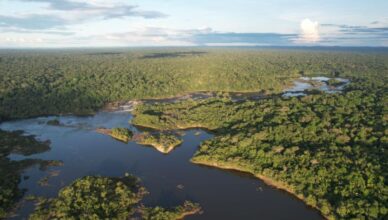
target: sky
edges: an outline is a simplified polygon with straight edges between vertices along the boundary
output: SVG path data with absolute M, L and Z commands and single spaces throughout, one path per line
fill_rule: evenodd
M 243 0 L 234 1 L 230 0 L 0 0 L 0 48 L 46 48 L 69 47 L 128 47 L 163 46 L 371 46 L 375 47 L 388 46 L 388 0 Z

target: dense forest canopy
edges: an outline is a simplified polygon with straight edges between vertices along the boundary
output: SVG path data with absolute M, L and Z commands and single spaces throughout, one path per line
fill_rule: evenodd
M 34 51 L 1 51 L 0 56 L 0 121 L 4 120 L 54 114 L 91 114 L 109 102 L 138 99 L 167 97 L 198 91 L 244 92 L 255 91 L 273 95 L 256 101 L 248 100 L 234 101 L 222 92 L 219 96 L 200 100 L 187 100 L 174 103 L 146 104 L 138 105 L 134 112 L 133 124 L 158 130 L 176 130 L 194 127 L 206 128 L 214 132 L 214 137 L 202 143 L 192 159 L 195 163 L 245 171 L 265 179 L 303 199 L 307 204 L 320 210 L 323 215 L 330 219 L 384 219 L 388 212 L 387 162 L 388 134 L 388 55 L 387 51 L 337 50 L 333 51 L 310 49 L 303 50 L 289 49 L 230 49 L 200 48 L 174 49 L 163 49 Z M 340 93 L 311 92 L 305 97 L 284 97 L 277 95 L 301 76 L 319 76 L 340 77 L 349 79 L 351 83 Z M 16 168 L 9 180 L 0 184 L 8 187 L 7 191 L 2 191 L 5 206 L 0 210 L 0 216 L 5 214 L 22 194 L 17 187 L 20 177 L 20 170 Z M 188 204 L 170 212 L 160 207 L 142 209 L 142 215 L 150 219 L 181 218 L 180 212 L 199 209 L 196 205 Z M 3 143 L 5 147 L 1 158 L 4 165 L 18 167 L 7 156 L 14 149 Z M 8 141 L 21 134 L 0 132 L 0 140 Z M 42 208 L 36 216 L 53 214 Z M 333 79 L 327 82 L 331 86 L 342 83 Z M 181 142 L 176 138 L 172 139 L 165 136 L 169 143 Z M 57 201 L 69 199 L 64 195 L 59 194 Z M 6 169 L 0 169 L 3 175 L 8 175 Z M 53 120 L 48 124 L 57 125 L 58 121 Z M 58 207 L 58 213 L 62 213 L 62 207 Z M 69 190 L 79 190 L 70 186 Z M 56 207 L 52 202 L 48 206 Z
M 351 53 L 344 51 L 331 52 L 324 50 L 237 49 L 192 48 L 184 49 L 173 49 L 160 49 L 72 50 L 55 51 L 51 50 L 27 50 L 23 51 L 5 50 L 0 52 L 0 120 L 35 116 L 39 115 L 72 113 L 79 114 L 89 114 L 100 108 L 109 102 L 143 98 L 172 96 L 193 91 L 262 91 L 268 93 L 277 93 L 290 84 L 293 79 L 302 75 L 331 75 L 347 77 L 356 75 L 360 77 L 366 74 L 375 77 L 382 77 L 381 73 L 388 71 L 388 53 L 381 51 L 374 53 L 357 52 Z
M 39 198 L 38 206 L 28 219 L 32 220 L 51 219 L 88 219 L 92 220 L 97 219 L 136 219 L 159 220 L 177 220 L 189 215 L 196 214 L 201 210 L 198 204 L 187 201 L 182 205 L 169 210 L 163 208 L 158 206 L 154 207 L 144 207 L 140 202 L 147 193 L 146 189 L 140 185 L 139 181 L 135 176 L 127 175 L 124 177 L 113 177 L 87 176 L 76 180 L 71 184 L 60 190 L 57 197 L 49 199 Z
M 323 215 L 330 219 L 385 219 L 388 214 L 388 150 L 388 103 L 387 82 L 388 71 L 381 68 L 381 72 L 372 69 L 363 73 L 353 72 L 346 73 L 347 77 L 352 78 L 352 82 L 342 93 L 334 94 L 321 93 L 299 97 L 286 98 L 279 96 L 273 96 L 262 100 L 235 102 L 227 98 L 212 98 L 204 100 L 189 100 L 176 103 L 163 103 L 155 105 L 140 105 L 135 109 L 133 123 L 138 125 L 161 130 L 170 130 L 194 127 L 201 127 L 209 129 L 215 133 L 215 137 L 202 143 L 192 160 L 195 163 L 248 172 L 265 180 L 296 195 L 308 204 L 320 210 Z M 381 63 L 376 66 L 385 66 L 387 63 Z

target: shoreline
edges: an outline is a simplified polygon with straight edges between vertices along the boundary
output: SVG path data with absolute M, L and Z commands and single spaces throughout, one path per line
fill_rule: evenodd
M 200 208 L 195 208 L 197 209 L 190 210 L 183 213 L 179 216 L 178 215 L 177 220 L 184 220 L 185 218 L 185 217 L 193 215 L 199 214 L 199 215 L 203 213 L 202 209 Z
M 97 133 L 109 136 L 114 139 L 122 142 L 127 143 L 132 139 L 128 137 L 123 138 L 125 137 L 123 137 L 117 136 L 112 134 L 112 129 L 102 128 L 96 128 L 98 129 L 93 130 Z
M 333 220 L 329 216 L 325 216 L 320 210 L 317 206 L 313 206 L 306 203 L 305 197 L 301 195 L 299 195 L 292 190 L 291 187 L 286 184 L 272 179 L 266 176 L 259 174 L 252 173 L 252 172 L 245 168 L 239 166 L 226 164 L 227 163 L 217 162 L 210 162 L 199 160 L 195 160 L 193 156 L 190 160 L 190 162 L 194 164 L 206 166 L 219 169 L 226 170 L 241 172 L 246 173 L 262 181 L 267 185 L 280 190 L 284 191 L 289 194 L 293 196 L 301 201 L 308 207 L 312 208 L 318 212 L 324 219 L 329 220 Z
M 282 95 L 283 91 L 279 91 L 279 93 L 264 93 L 261 91 L 256 90 L 234 91 L 213 91 L 199 90 L 197 91 L 191 91 L 177 94 L 177 95 L 166 96 L 150 98 L 130 99 L 132 100 L 115 101 L 106 103 L 99 111 L 106 111 L 111 112 L 118 111 L 122 110 L 123 111 L 131 111 L 136 105 L 141 104 L 152 104 L 156 102 L 158 103 L 162 102 L 165 103 L 185 100 L 192 99 L 196 100 L 199 99 L 213 98 L 217 97 L 217 94 L 227 94 L 232 97 L 239 98 L 243 97 L 245 94 L 247 99 L 254 99 L 254 98 L 258 99 L 267 98 L 273 96 Z M 130 105 L 131 110 L 123 110 L 121 108 L 126 105 Z M 196 97 L 201 96 L 203 97 Z
M 101 106 L 97 108 L 89 109 L 88 111 L 72 112 L 46 113 L 34 115 L 30 115 L 25 117 L 8 117 L 0 119 L 0 124 L 4 122 L 21 120 L 35 118 L 40 117 L 63 116 L 67 116 L 88 117 L 93 116 L 99 112 L 118 112 L 120 111 L 129 112 L 133 111 L 134 107 L 139 104 L 151 104 L 155 102 L 171 102 L 185 100 L 193 98 L 195 99 L 195 96 L 208 96 L 204 98 L 211 98 L 217 97 L 218 93 L 230 95 L 231 99 L 237 102 L 245 100 L 256 100 L 280 96 L 288 92 L 284 89 L 289 89 L 296 80 L 300 79 L 300 77 L 290 77 L 291 82 L 287 82 L 283 88 L 277 92 L 268 90 L 265 92 L 257 89 L 253 90 L 226 91 L 199 90 L 182 92 L 175 95 L 169 95 L 157 97 L 136 98 L 132 99 L 123 100 L 115 101 L 109 101 L 105 103 Z M 128 104 L 129 109 L 121 109 Z
M 99 107 L 83 111 L 50 113 L 46 113 L 33 115 L 29 115 L 24 117 L 10 117 L 0 118 L 0 124 L 4 122 L 21 120 L 35 118 L 39 117 L 64 116 L 90 117 L 95 115 L 99 112 L 117 112 L 122 111 L 127 112 L 131 112 L 136 105 L 144 103 L 147 104 L 151 104 L 154 102 L 171 102 L 190 99 L 191 98 L 195 98 L 196 95 L 200 95 L 209 96 L 205 98 L 217 97 L 217 93 L 225 94 L 229 94 L 233 101 L 233 96 L 234 96 L 235 101 L 252 100 L 257 100 L 279 96 L 281 96 L 288 91 L 284 91 L 293 86 L 293 84 L 296 80 L 300 80 L 301 76 L 291 76 L 289 81 L 285 83 L 283 88 L 276 92 L 277 91 L 264 90 L 267 92 L 257 89 L 248 90 L 232 91 L 226 91 L 198 90 L 182 92 L 178 93 L 175 95 L 169 95 L 157 97 L 134 98 L 132 99 L 113 101 L 109 101 L 103 104 Z M 326 76 L 328 74 L 320 74 L 316 75 L 309 75 L 310 78 L 318 76 L 325 76 L 325 77 L 334 78 L 330 76 Z M 122 107 L 130 104 L 129 109 L 122 109 Z M 344 84 L 348 84 L 352 81 L 347 78 L 341 78 L 349 81 Z M 344 85 L 338 86 L 340 87 Z
M 163 154 L 168 154 L 181 144 L 181 143 L 175 146 L 168 146 L 167 148 L 164 146 L 159 144 L 153 143 L 144 143 L 140 141 L 141 142 L 135 142 L 137 143 L 144 146 L 148 146 L 153 148 Z
M 251 90 L 229 91 L 223 91 L 201 90 L 184 92 L 173 95 L 168 96 L 154 97 L 135 99 L 123 101 L 119 101 L 109 102 L 104 105 L 101 110 L 104 111 L 132 111 L 139 104 L 167 103 L 172 102 L 185 100 L 192 99 L 196 100 L 210 98 L 214 98 L 218 96 L 218 94 L 225 94 L 230 97 L 232 101 L 237 102 L 247 100 L 256 100 L 269 98 L 279 96 L 277 97 L 281 97 L 287 93 L 295 93 L 304 92 L 307 96 L 309 92 L 305 90 L 301 91 L 293 91 L 289 89 L 295 86 L 295 82 L 300 82 L 307 83 L 311 85 L 311 89 L 316 89 L 328 83 L 325 81 L 313 80 L 314 76 L 310 76 L 310 80 L 303 79 L 304 77 L 291 77 L 292 81 L 288 82 L 282 89 L 278 91 L 260 90 Z M 351 82 L 349 80 L 338 86 L 338 88 Z M 127 106 L 131 109 L 124 110 L 122 106 Z M 342 78 L 341 79 L 347 80 L 349 79 Z M 335 89 L 336 85 L 332 88 Z
M 156 127 L 157 126 L 147 125 L 142 125 L 131 122 L 132 125 L 139 128 L 144 129 L 149 129 L 159 131 L 166 131 L 181 130 L 186 131 L 184 130 L 197 129 L 201 129 L 211 133 L 215 133 L 214 132 L 215 129 L 211 129 L 203 125 L 198 124 L 196 125 L 191 125 L 187 126 L 177 125 L 173 128 L 168 128 L 168 129 Z M 136 116 L 134 113 L 133 116 Z
M 175 135 L 171 136 L 171 138 L 173 137 L 177 139 L 172 140 L 167 137 L 162 135 L 164 133 L 158 133 L 157 135 L 153 134 L 151 134 L 144 132 L 146 133 L 139 134 L 135 136 L 132 140 L 136 142 L 136 143 L 140 145 L 152 147 L 153 148 L 159 152 L 166 155 L 168 154 L 178 147 L 183 143 L 183 140 L 176 137 Z M 167 143 L 165 142 L 167 139 Z

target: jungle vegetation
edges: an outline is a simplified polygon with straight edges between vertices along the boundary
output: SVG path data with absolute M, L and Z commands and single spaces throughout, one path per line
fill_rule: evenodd
M 141 199 L 147 194 L 146 188 L 141 187 L 138 179 L 130 175 L 123 177 L 113 177 L 87 176 L 76 180 L 71 184 L 65 187 L 59 192 L 57 197 L 49 199 L 39 199 L 36 209 L 30 216 L 30 220 L 55 219 L 129 219 L 137 216 L 147 220 L 169 220 L 180 219 L 187 215 L 195 214 L 200 211 L 199 205 L 187 201 L 183 205 L 170 210 L 159 207 L 151 208 L 140 204 Z
M 65 50 L 61 51 L 45 50 L 8 50 L 0 51 L 0 120 L 30 117 L 42 115 L 71 114 L 91 114 L 110 102 L 146 98 L 174 96 L 189 92 L 200 91 L 262 91 L 269 94 L 280 92 L 286 87 L 297 77 L 307 75 L 326 74 L 345 77 L 375 73 L 381 73 L 387 70 L 387 54 L 382 52 L 375 53 L 338 51 L 261 49 L 219 49 L 193 48 L 183 49 L 173 48 L 156 50 L 139 49 L 115 50 Z
M 161 207 L 157 207 L 147 208 L 143 207 L 141 210 L 142 215 L 143 219 L 150 220 L 163 220 L 178 219 L 182 219 L 186 216 L 194 214 L 201 212 L 201 208 L 198 204 L 187 201 L 181 206 L 176 207 L 172 210 L 166 210 L 165 208 Z
M 302 199 L 309 205 L 318 209 L 327 219 L 383 219 L 387 217 L 388 211 L 388 97 L 387 92 L 388 70 L 378 73 L 352 74 L 352 82 L 342 93 L 334 94 L 320 93 L 288 98 L 276 96 L 256 101 L 248 101 L 234 102 L 227 98 L 212 98 L 198 101 L 190 100 L 173 103 L 162 103 L 155 105 L 140 104 L 135 110 L 134 124 L 161 130 L 171 130 L 194 127 L 201 127 L 209 129 L 215 134 L 214 138 L 203 142 L 191 162 L 229 169 L 235 169 L 251 173 L 280 188 L 287 190 Z
M 110 130 L 110 135 L 115 138 L 121 140 L 125 142 L 127 142 L 132 138 L 133 134 L 134 133 L 130 130 L 126 128 L 114 128 Z
M 226 96 L 197 101 L 191 100 L 153 105 L 138 105 L 135 110 L 134 124 L 161 130 L 172 130 L 196 127 L 208 128 L 215 134 L 214 138 L 203 142 L 193 158 L 192 162 L 225 168 L 231 168 L 249 172 L 261 178 L 268 178 L 272 183 L 289 191 L 320 211 L 328 219 L 385 219 L 388 211 L 387 156 L 388 139 L 387 114 L 388 53 L 384 50 L 379 52 L 276 49 L 239 49 L 187 48 L 189 49 L 115 50 L 17 51 L 9 50 L 0 52 L 0 121 L 44 115 L 73 114 L 91 114 L 111 102 L 137 99 L 169 97 L 197 91 L 234 92 L 260 91 L 272 95 L 257 101 L 233 101 Z M 14 133 L 0 132 L 1 171 L 1 202 L 0 217 L 10 210 L 22 193 L 17 187 L 20 180 L 21 170 L 32 163 L 36 164 L 35 160 L 10 161 L 8 155 L 13 152 L 31 153 L 19 144 L 33 142 L 33 138 Z M 77 198 L 89 205 L 102 195 L 97 193 L 101 187 L 106 189 L 117 183 L 121 184 L 119 192 L 114 192 L 113 199 L 124 199 L 125 204 L 135 204 L 134 192 L 121 180 L 88 177 L 92 179 L 82 179 L 61 191 L 57 198 L 47 201 L 43 207 L 51 207 L 52 212 L 42 207 L 36 211 L 35 216 L 72 215 L 62 205 L 72 201 L 67 194 L 78 194 L 94 181 L 99 188 L 91 197 L 83 196 Z M 307 96 L 287 98 L 276 95 L 300 76 L 326 76 L 348 78 L 351 82 L 342 93 L 328 94 L 318 91 L 310 91 Z M 162 208 L 146 208 L 142 213 L 155 219 L 171 215 Z M 97 205 L 98 212 L 107 215 L 131 214 L 134 209 L 121 209 L 116 213 L 107 213 Z M 88 208 L 76 202 L 79 206 L 78 212 Z M 121 206 L 116 204 L 103 203 L 109 206 Z M 330 81 L 333 86 L 340 82 Z M 184 206 L 175 210 L 186 210 Z
M 33 166 L 38 165 L 41 170 L 45 169 L 49 166 L 57 166 L 61 165 L 61 161 L 54 161 L 35 159 L 26 159 L 15 161 L 9 159 L 9 154 L 18 154 L 26 156 L 44 152 L 50 149 L 48 142 L 37 141 L 33 136 L 26 136 L 22 134 L 24 133 L 19 131 L 13 132 L 8 132 L 0 130 L 0 203 L 0 218 L 5 218 L 14 207 L 18 200 L 23 196 L 25 191 L 19 188 L 19 183 L 20 183 L 23 170 Z
M 161 133 L 154 133 L 146 132 L 142 134 L 141 133 L 141 137 L 139 137 L 137 143 L 144 145 L 149 145 L 154 147 L 159 151 L 163 153 L 168 153 L 170 152 L 176 147 L 182 143 L 182 140 L 178 138 L 175 134 L 171 133 L 159 132 Z
M 61 125 L 60 121 L 57 119 L 53 119 L 46 122 L 48 123 L 45 124 L 53 126 L 57 126 Z
M 100 128 L 96 129 L 96 132 L 103 134 L 108 135 L 120 141 L 127 143 L 131 140 L 133 136 L 133 132 L 127 128 L 114 128 L 110 129 L 104 128 Z

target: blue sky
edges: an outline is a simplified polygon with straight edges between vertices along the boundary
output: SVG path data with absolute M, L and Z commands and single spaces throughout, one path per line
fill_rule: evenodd
M 87 0 L 0 0 L 0 47 L 94 47 L 117 46 L 237 46 L 241 45 L 278 46 L 388 46 L 388 0 L 295 0 L 291 1 L 283 0 L 262 1 L 256 0 L 241 0 L 237 1 L 227 0 Z

